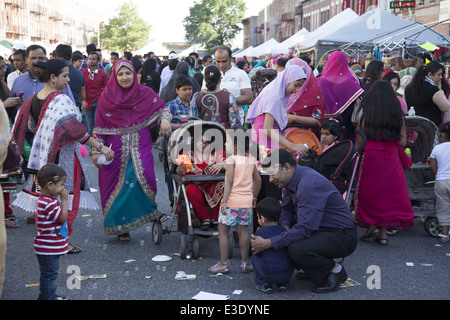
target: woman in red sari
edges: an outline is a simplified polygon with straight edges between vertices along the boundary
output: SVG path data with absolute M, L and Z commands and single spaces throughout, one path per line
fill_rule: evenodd
M 359 177 L 355 193 L 356 223 L 360 226 L 369 230 L 362 236 L 361 240 L 375 239 L 380 245 L 388 245 L 387 232 L 388 228 L 413 226 L 414 214 L 409 197 L 404 170 L 413 164 L 403 149 L 406 144 L 406 131 L 403 113 L 399 102 L 389 82 L 380 79 L 374 83 L 362 102 L 362 109 L 363 113 L 358 126 L 365 134 L 367 138 L 367 142 L 362 152 L 362 157 L 359 172 Z

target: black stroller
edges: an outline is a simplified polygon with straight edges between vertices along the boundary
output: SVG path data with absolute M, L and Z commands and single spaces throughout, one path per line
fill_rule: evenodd
M 201 230 L 196 218 L 195 212 L 186 195 L 186 187 L 191 183 L 195 183 L 203 181 L 224 181 L 224 173 L 217 174 L 187 175 L 180 176 L 176 174 L 175 170 L 178 165 L 175 160 L 179 154 L 186 150 L 190 150 L 198 139 L 203 139 L 199 135 L 202 131 L 211 129 L 212 144 L 220 145 L 221 150 L 225 150 L 226 135 L 224 127 L 217 123 L 213 122 L 199 120 L 195 120 L 187 123 L 173 132 L 169 140 L 163 151 L 164 165 L 165 175 L 172 209 L 170 227 L 162 232 L 170 233 L 175 225 L 175 220 L 177 220 L 177 231 L 181 232 L 180 243 L 180 259 L 198 259 L 200 252 L 200 246 L 199 237 L 205 238 L 217 236 L 218 234 L 217 230 Z M 229 256 L 232 257 L 232 246 L 230 246 Z M 230 232 L 230 242 L 232 235 Z
M 434 189 L 434 176 L 429 165 L 427 164 L 427 160 L 430 155 L 433 148 L 438 142 L 438 128 L 433 122 L 426 118 L 418 116 L 409 116 L 405 118 L 405 124 L 407 131 L 407 141 L 406 148 L 409 148 L 411 152 L 411 158 L 413 165 L 405 171 L 409 195 L 411 201 L 413 206 L 415 217 L 421 217 L 424 224 L 425 231 L 432 236 L 438 237 L 440 230 L 439 224 L 436 215 L 436 197 Z
M 308 166 L 319 172 L 332 182 L 343 196 L 345 196 L 346 203 L 351 207 L 353 198 L 354 184 L 357 169 L 362 149 L 363 149 L 367 141 L 364 133 L 356 128 L 356 133 L 361 136 L 363 140 L 361 144 L 356 149 L 354 143 L 350 140 L 343 140 L 338 142 L 324 151 L 320 156 L 316 157 L 315 152 L 312 152 L 307 156 L 302 157 L 299 161 L 299 165 Z

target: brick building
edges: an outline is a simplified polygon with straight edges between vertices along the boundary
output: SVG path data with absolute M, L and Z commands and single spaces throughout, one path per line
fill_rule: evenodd
M 7 40 L 11 42 L 17 42 L 30 43 L 37 42 L 47 46 L 60 42 L 68 44 L 75 48 L 84 48 L 96 35 L 101 17 L 101 15 L 73 1 L 69 2 L 61 0 L 0 0 L 0 40 Z

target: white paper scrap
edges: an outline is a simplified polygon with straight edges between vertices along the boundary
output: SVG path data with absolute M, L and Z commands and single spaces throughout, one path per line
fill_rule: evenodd
M 128 263 L 136 261 L 135 259 L 129 259 L 124 261 L 126 263 Z
M 226 295 L 217 294 L 201 291 L 198 294 L 192 297 L 193 300 L 228 300 L 230 297 Z

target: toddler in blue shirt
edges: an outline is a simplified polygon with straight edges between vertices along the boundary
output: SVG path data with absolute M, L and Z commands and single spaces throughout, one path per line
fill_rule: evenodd
M 272 293 L 272 284 L 275 283 L 279 290 L 286 290 L 286 286 L 293 274 L 295 268 L 293 263 L 290 259 L 288 253 L 288 247 L 283 247 L 278 250 L 271 248 L 263 251 L 252 256 L 252 263 L 255 273 L 256 290 L 257 289 L 265 293 Z M 259 202 L 256 209 L 258 220 L 260 226 L 254 234 L 265 239 L 271 238 L 287 230 L 278 224 L 281 212 L 281 203 L 276 199 L 268 196 Z

